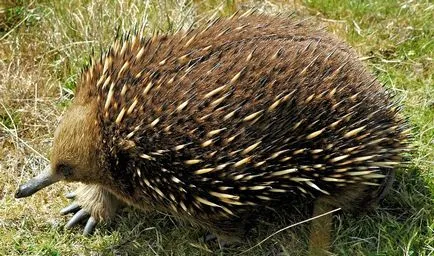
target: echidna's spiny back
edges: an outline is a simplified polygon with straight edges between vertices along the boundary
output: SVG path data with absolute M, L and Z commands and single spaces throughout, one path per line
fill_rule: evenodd
M 405 143 L 404 127 L 391 101 L 381 86 L 366 70 L 353 51 L 326 33 L 289 19 L 267 17 L 261 15 L 233 19 L 228 21 L 220 20 L 183 34 L 163 35 L 148 39 L 133 36 L 117 42 L 110 51 L 83 74 L 77 94 L 78 99 L 98 99 L 98 122 L 110 173 L 123 183 L 125 197 L 137 204 L 149 205 L 183 215 L 191 214 L 203 219 L 207 216 L 237 216 L 254 205 L 273 205 L 301 195 L 338 195 L 355 184 L 375 188 L 398 162 Z

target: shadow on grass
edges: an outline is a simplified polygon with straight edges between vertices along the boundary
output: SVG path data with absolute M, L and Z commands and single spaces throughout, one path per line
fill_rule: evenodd
M 419 170 L 412 168 L 399 171 L 391 191 L 381 203 L 376 211 L 368 215 L 354 218 L 352 215 L 343 215 L 337 216 L 335 226 L 336 234 L 335 232 L 334 252 L 339 255 L 343 254 L 347 255 L 353 253 L 367 255 L 428 255 L 430 250 L 433 250 L 434 236 L 432 228 L 434 227 L 434 196 L 432 190 L 432 183 L 427 182 Z
M 99 226 L 96 236 L 114 236 L 116 242 L 105 247 L 101 247 L 101 255 L 171 255 L 235 255 L 245 251 L 244 255 L 281 255 L 282 251 L 292 251 L 289 255 L 305 255 L 309 224 L 303 224 L 280 233 L 253 249 L 249 249 L 271 234 L 279 229 L 309 218 L 313 201 L 301 198 L 288 212 L 278 213 L 271 210 L 266 210 L 265 216 L 258 220 L 258 225 L 252 227 L 245 242 L 221 247 L 216 240 L 204 242 L 204 236 L 208 233 L 204 229 L 182 222 L 175 218 L 161 213 L 144 213 L 128 207 L 122 211 L 111 225 Z M 293 248 L 296 248 L 294 253 Z
M 430 185 L 416 169 L 407 169 L 399 172 L 391 192 L 381 203 L 378 209 L 366 215 L 357 215 L 345 213 L 340 213 L 335 216 L 333 252 L 339 255 L 402 255 L 406 253 L 416 255 L 428 255 L 429 244 L 434 242 L 432 231 L 434 216 L 433 194 L 430 189 Z M 236 255 L 250 248 L 272 233 L 282 228 L 306 219 L 310 217 L 312 204 L 311 200 L 301 199 L 295 202 L 288 213 L 279 214 L 270 210 L 266 215 L 252 231 L 249 241 L 221 249 L 216 241 L 204 243 L 203 238 L 206 231 L 188 224 L 180 222 L 174 218 L 160 213 L 143 213 L 130 208 L 124 209 L 112 225 L 99 226 L 96 236 L 111 237 L 95 248 L 91 241 L 91 251 L 97 250 L 103 255 Z M 305 255 L 309 230 L 309 223 L 305 223 L 277 234 L 259 246 L 242 255 Z

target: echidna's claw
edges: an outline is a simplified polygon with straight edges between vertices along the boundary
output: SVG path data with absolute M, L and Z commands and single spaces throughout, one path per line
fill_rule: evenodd
M 203 236 L 203 240 L 205 243 L 216 242 L 218 243 L 220 247 L 226 247 L 232 244 L 231 243 L 231 242 L 224 240 L 220 239 L 218 236 L 213 233 L 207 232 L 208 233 Z
M 91 216 L 88 220 L 84 229 L 83 234 L 84 235 L 91 235 L 93 232 L 97 223 L 96 219 L 95 218 Z
M 218 240 L 218 238 L 215 234 L 208 232 L 203 236 L 203 239 L 205 243 Z
M 103 221 L 110 221 L 115 215 L 116 211 L 121 204 L 114 196 L 99 185 L 91 185 L 83 184 L 74 192 L 70 192 L 66 194 L 67 198 L 74 200 L 71 204 L 60 211 L 61 215 L 69 214 L 73 214 L 72 218 L 67 223 L 64 227 L 68 229 L 74 226 L 84 224 L 83 235 L 91 235 L 98 224 Z
M 68 206 L 60 210 L 60 212 L 63 216 L 64 215 L 71 213 L 75 213 L 81 209 L 81 206 L 76 203 L 73 203 Z
M 76 192 L 70 192 L 68 193 L 64 196 L 68 199 L 73 199 L 77 196 Z
M 79 204 L 74 202 L 68 206 L 60 210 L 60 214 L 65 215 L 70 213 L 74 213 L 74 215 L 68 222 L 65 226 L 68 229 L 74 226 L 87 219 L 85 227 L 83 233 L 83 235 L 91 235 L 93 232 L 97 223 L 98 223 L 94 217 L 90 216 L 90 215 L 86 210 L 82 209 L 80 205 Z M 71 192 L 66 195 L 66 197 L 70 199 L 74 199 L 76 197 L 76 193 L 75 192 Z
M 89 217 L 89 214 L 86 210 L 82 209 L 76 213 L 69 221 L 66 225 L 65 227 L 68 229 L 74 226 L 79 223 L 83 220 Z

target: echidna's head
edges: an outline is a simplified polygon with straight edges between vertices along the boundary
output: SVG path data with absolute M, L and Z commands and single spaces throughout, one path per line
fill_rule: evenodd
M 95 122 L 95 110 L 89 105 L 84 106 L 80 105 L 73 105 L 65 114 L 62 121 L 56 130 L 54 136 L 54 140 L 50 160 L 50 164 L 42 173 L 20 186 L 15 196 L 18 198 L 29 196 L 43 188 L 61 180 L 70 181 L 78 181 L 90 183 L 98 183 L 100 178 L 103 177 L 99 159 L 100 155 L 99 150 L 98 128 Z

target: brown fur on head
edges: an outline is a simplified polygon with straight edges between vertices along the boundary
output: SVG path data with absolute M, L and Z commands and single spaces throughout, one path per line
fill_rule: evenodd
M 91 183 L 98 183 L 98 179 L 102 177 L 99 158 L 101 155 L 98 149 L 100 142 L 98 127 L 95 121 L 96 112 L 92 104 L 83 105 L 75 104 L 69 108 L 55 132 L 53 146 L 51 154 L 51 170 L 54 175 L 62 175 L 66 181 L 87 181 Z
M 88 102 L 84 104 L 77 99 L 65 114 L 60 124 L 55 132 L 53 146 L 51 154 L 50 164 L 45 171 L 25 184 L 21 186 L 16 195 L 18 197 L 28 196 L 47 186 L 60 180 L 71 181 L 79 181 L 94 184 L 100 184 L 104 183 L 104 178 L 102 164 L 102 155 L 100 151 L 101 139 L 97 123 L 95 122 L 96 118 L 95 104 Z

